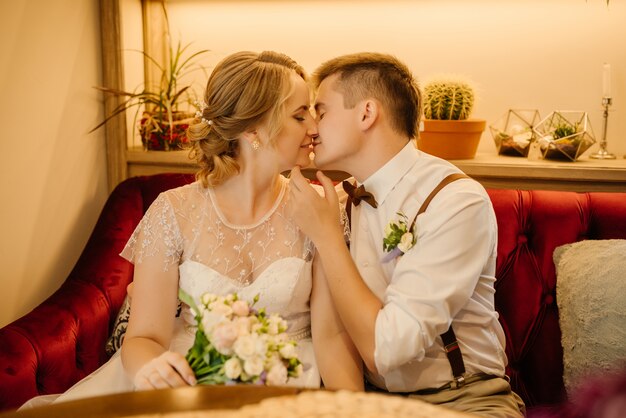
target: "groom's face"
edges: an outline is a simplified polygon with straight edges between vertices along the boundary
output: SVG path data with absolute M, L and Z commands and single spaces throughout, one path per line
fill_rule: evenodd
M 346 170 L 346 159 L 355 153 L 359 144 L 358 113 L 357 108 L 345 109 L 343 95 L 335 89 L 339 75 L 335 74 L 323 80 L 319 87 L 315 103 L 316 117 L 319 135 L 314 144 L 315 166 L 322 169 Z

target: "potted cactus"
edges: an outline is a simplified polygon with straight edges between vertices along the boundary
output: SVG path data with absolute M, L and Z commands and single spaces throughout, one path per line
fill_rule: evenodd
M 473 108 L 475 95 L 474 90 L 469 82 L 456 77 L 439 77 L 425 84 L 424 89 L 424 114 L 423 129 L 417 142 L 419 149 L 430 154 L 446 159 L 469 159 L 474 158 L 482 134 L 486 125 L 486 120 L 469 119 Z

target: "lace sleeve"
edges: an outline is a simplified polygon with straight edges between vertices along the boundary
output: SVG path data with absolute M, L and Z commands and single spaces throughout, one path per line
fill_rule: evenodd
M 340 181 L 335 187 L 335 191 L 337 192 L 339 201 L 340 211 L 340 222 L 343 228 L 343 233 L 345 242 L 349 244 L 351 235 L 350 222 L 347 215 L 346 208 L 346 202 L 348 197 L 341 184 Z
M 182 254 L 183 242 L 176 216 L 171 204 L 165 193 L 161 193 L 151 205 L 131 236 L 125 247 L 120 254 L 124 258 L 135 264 L 144 262 L 146 259 L 156 257 L 161 260 L 163 271 L 167 271 L 170 267 L 178 265 Z M 158 260 L 150 260 L 154 262 Z

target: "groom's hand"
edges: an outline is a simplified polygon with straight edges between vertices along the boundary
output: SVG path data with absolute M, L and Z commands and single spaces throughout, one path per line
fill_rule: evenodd
M 324 237 L 329 238 L 329 234 L 334 234 L 338 233 L 342 239 L 342 229 L 340 225 L 339 204 L 338 197 L 333 184 L 331 180 L 320 171 L 316 173 L 317 177 L 324 189 L 324 197 L 320 196 L 318 192 L 310 186 L 309 182 L 302 175 L 299 167 L 294 167 L 291 171 L 291 185 L 290 190 L 291 210 L 291 214 L 298 227 L 318 246 Z

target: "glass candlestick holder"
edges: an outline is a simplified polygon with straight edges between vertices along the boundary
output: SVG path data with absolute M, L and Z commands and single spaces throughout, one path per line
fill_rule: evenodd
M 607 128 L 608 124 L 609 108 L 612 103 L 612 97 L 604 97 L 602 100 L 602 104 L 604 108 L 603 115 L 603 129 L 602 138 L 600 142 L 600 149 L 595 153 L 589 156 L 590 158 L 597 159 L 616 159 L 616 156 L 607 150 Z

